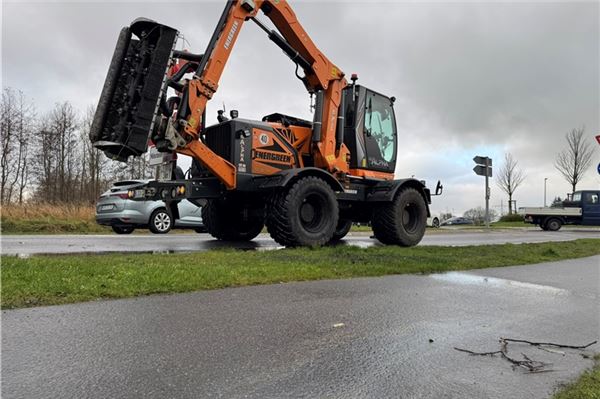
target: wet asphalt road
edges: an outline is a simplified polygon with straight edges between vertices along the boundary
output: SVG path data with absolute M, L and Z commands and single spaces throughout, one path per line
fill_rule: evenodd
M 1 254 L 21 255 L 48 253 L 89 253 L 112 252 L 193 252 L 225 247 L 232 247 L 248 249 L 274 249 L 280 246 L 266 234 L 262 234 L 251 242 L 235 244 L 215 240 L 207 234 L 183 234 L 149 235 L 12 235 L 0 237 Z M 573 240 L 579 238 L 600 238 L 600 229 L 591 228 L 587 229 L 563 229 L 557 232 L 547 232 L 536 229 L 519 229 L 496 231 L 474 230 L 442 230 L 428 231 L 420 245 L 449 245 L 454 246 L 500 244 L 507 243 L 528 243 Z M 351 233 L 343 240 L 344 244 L 365 247 L 379 244 L 377 240 L 369 238 L 372 233 Z
M 529 374 L 514 369 L 501 358 L 475 357 L 453 350 L 454 346 L 480 351 L 497 350 L 499 336 L 582 345 L 600 336 L 600 256 L 589 258 L 552 263 L 426 276 L 410 275 L 271 285 L 7 311 L 2 312 L 2 398 L 423 398 L 548 398 L 559 384 L 573 379 L 593 363 L 576 351 L 566 350 L 563 355 L 517 344 L 508 346 L 510 355 L 519 356 L 523 352 L 533 359 L 553 363 L 551 373 Z M 585 353 L 599 351 L 598 344 Z

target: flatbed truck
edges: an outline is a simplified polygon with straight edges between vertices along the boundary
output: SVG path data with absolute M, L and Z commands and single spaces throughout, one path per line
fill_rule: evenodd
M 600 226 L 600 190 L 581 190 L 573 193 L 572 197 L 568 200 L 563 201 L 563 207 L 525 207 L 519 209 L 519 213 L 524 214 L 524 222 L 540 226 L 543 230 L 550 231 L 557 231 L 564 225 L 577 225 Z

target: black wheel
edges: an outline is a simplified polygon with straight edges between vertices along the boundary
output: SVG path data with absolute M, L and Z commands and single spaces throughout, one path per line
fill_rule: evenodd
M 439 228 L 440 226 L 440 222 L 438 218 L 436 217 L 434 217 L 432 221 L 432 227 L 435 228 Z
M 111 226 L 112 230 L 117 234 L 131 234 L 135 229 L 134 227 L 130 226 Z
M 561 220 L 557 218 L 551 218 L 547 220 L 545 224 L 547 230 L 552 231 L 557 231 L 561 228 L 562 224 Z
M 250 241 L 260 234 L 264 226 L 264 209 L 254 209 L 234 200 L 209 200 L 202 208 L 202 219 L 205 225 L 207 232 L 216 239 L 227 241 Z
M 543 223 L 538 226 L 543 230 L 546 231 L 549 229 L 547 228 L 545 223 Z
M 152 233 L 159 234 L 166 234 L 171 230 L 173 223 L 172 217 L 169 213 L 165 208 L 159 208 L 153 212 L 149 220 L 149 228 Z
M 329 242 L 331 243 L 336 242 L 340 240 L 346 236 L 350 230 L 352 226 L 352 222 L 351 220 L 343 219 L 339 219 L 337 226 L 331 239 Z
M 331 240 L 335 232 L 339 217 L 337 200 L 334 192 L 328 184 L 320 178 L 309 176 L 298 180 L 290 187 L 274 194 L 270 199 L 266 223 L 268 231 L 273 239 L 281 245 L 293 247 L 298 246 L 322 246 Z
M 379 206 L 374 210 L 372 220 L 373 231 L 376 238 L 384 244 L 406 246 L 413 246 L 418 244 L 421 240 L 425 232 L 427 219 L 427 210 L 424 198 L 418 191 L 412 188 L 404 188 L 396 194 L 395 198 L 392 202 L 383 204 Z

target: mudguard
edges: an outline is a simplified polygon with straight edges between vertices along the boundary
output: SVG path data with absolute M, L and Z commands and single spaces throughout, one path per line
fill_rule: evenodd
M 415 189 L 420 192 L 427 204 L 428 216 L 430 216 L 429 206 L 428 205 L 431 204 L 431 195 L 430 190 L 426 187 L 424 182 L 410 178 L 405 179 L 382 181 L 376 184 L 367 195 L 367 202 L 388 202 L 393 201 L 398 191 L 404 187 L 410 187 Z

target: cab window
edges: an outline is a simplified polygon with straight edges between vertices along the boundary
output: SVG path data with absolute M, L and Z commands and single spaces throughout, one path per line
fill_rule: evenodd
M 599 202 L 599 197 L 597 193 L 586 193 L 585 196 L 585 203 L 588 204 L 598 204 Z
M 389 99 L 383 96 L 371 92 L 367 92 L 366 110 L 365 117 L 365 131 L 367 135 L 375 139 L 379 150 L 379 157 L 387 162 L 393 161 L 395 157 L 396 143 L 396 129 L 392 105 Z M 369 154 L 370 157 L 376 154 Z

